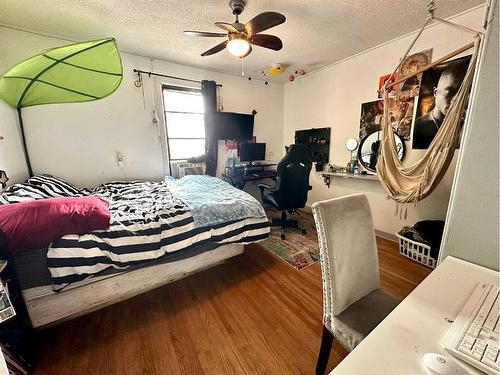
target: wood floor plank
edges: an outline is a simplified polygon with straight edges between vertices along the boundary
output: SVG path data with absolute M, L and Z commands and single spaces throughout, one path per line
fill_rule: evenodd
M 313 374 L 319 349 L 322 326 L 322 297 L 321 272 L 319 262 L 299 272 L 257 244 L 246 246 L 245 253 L 221 265 L 85 316 L 61 324 L 41 332 L 42 351 L 34 374 L 231 374 Z M 432 271 L 400 255 L 394 242 L 377 238 L 382 289 L 403 299 Z M 328 372 L 348 354 L 336 341 L 328 363 Z
M 242 356 L 242 362 L 246 363 L 245 369 L 250 373 L 264 373 L 266 370 L 274 368 L 285 368 L 286 364 L 280 356 L 276 356 L 273 352 L 272 341 L 274 334 L 273 330 L 270 330 L 268 324 L 259 312 L 252 300 L 245 292 L 247 285 L 250 281 L 244 281 L 240 284 L 236 285 L 232 292 L 233 297 L 229 297 L 228 293 L 222 293 L 213 299 L 213 303 L 218 312 L 221 319 L 228 328 L 230 341 L 236 343 L 239 352 Z M 230 280 L 221 275 L 224 280 L 220 280 L 221 286 Z M 261 347 L 263 350 L 255 351 L 251 349 L 255 347 Z M 233 269 L 236 273 L 241 271 L 240 267 Z

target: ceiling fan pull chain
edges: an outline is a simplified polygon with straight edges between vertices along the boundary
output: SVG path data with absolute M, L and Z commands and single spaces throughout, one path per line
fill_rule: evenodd
M 245 76 L 244 71 L 244 58 L 240 58 L 241 62 L 241 76 L 243 77 Z

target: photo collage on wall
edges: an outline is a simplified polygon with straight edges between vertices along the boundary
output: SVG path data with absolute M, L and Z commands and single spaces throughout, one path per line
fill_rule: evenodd
M 393 130 L 406 141 L 412 141 L 412 149 L 424 149 L 428 148 L 443 121 L 453 98 L 456 94 L 465 76 L 471 56 L 470 55 L 442 63 L 402 82 L 390 89 L 388 97 L 388 114 Z M 359 137 L 362 139 L 375 131 L 381 130 L 384 106 L 381 89 L 389 79 L 394 82 L 400 78 L 408 76 L 426 66 L 432 62 L 432 48 L 407 56 L 393 77 L 389 74 L 380 77 L 378 85 L 379 91 L 378 100 L 361 104 L 361 112 Z
M 418 95 L 422 78 L 422 73 L 390 88 L 388 97 L 389 118 L 394 131 L 398 134 L 406 141 L 410 141 L 413 121 L 414 116 L 415 102 Z M 381 90 L 384 85 L 392 75 L 388 74 L 379 78 L 379 100 L 374 102 L 362 103 L 360 129 L 360 139 L 374 131 L 381 130 L 381 126 L 384 107 Z M 397 80 L 401 77 L 405 77 L 429 64 L 432 59 L 432 48 L 409 56 L 404 60 L 399 69 L 393 76 L 391 80 L 393 82 Z M 376 123 L 366 122 L 372 118 L 365 113 L 374 113 L 375 106 L 377 109 Z
M 359 139 L 361 140 L 370 134 L 377 131 L 381 130 L 382 119 L 383 113 L 383 100 L 377 100 L 371 102 L 363 103 L 361 106 L 361 115 L 360 122 Z

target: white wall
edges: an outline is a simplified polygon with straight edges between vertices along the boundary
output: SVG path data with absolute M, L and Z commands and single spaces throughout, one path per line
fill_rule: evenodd
M 316 127 L 331 127 L 330 163 L 344 165 L 350 160 L 350 153 L 344 148 L 347 138 L 358 137 L 361 103 L 376 100 L 379 77 L 392 72 L 415 35 L 410 35 L 382 45 L 285 84 L 284 103 L 284 145 L 293 143 L 295 130 Z M 442 182 L 429 197 L 418 203 L 418 207 L 408 207 L 408 218 L 406 223 L 395 216 L 395 203 L 386 199 L 386 193 L 378 181 L 364 181 L 349 179 L 334 178 L 330 189 L 326 188 L 321 177 L 311 174 L 311 183 L 313 188 L 309 195 L 308 205 L 316 201 L 359 192 L 366 193 L 371 204 L 376 230 L 392 234 L 408 223 L 412 225 L 417 221 L 423 219 L 445 219 L 455 165 L 454 161 Z M 423 33 L 413 50 L 415 52 L 434 47 L 433 58 L 436 59 L 466 44 L 472 40 L 470 35 L 446 26 L 432 26 Z M 484 8 L 472 10 L 455 18 L 455 22 L 479 29 L 482 24 Z M 406 162 L 411 162 L 422 156 L 423 150 L 411 150 L 411 146 L 408 142 Z
M 463 148 L 452 196 L 442 248 L 441 258 L 451 255 L 494 269 L 499 270 L 499 133 L 499 16 L 497 3 L 493 24 L 478 82 L 477 101 L 472 108 L 470 125 L 467 129 L 462 142 Z
M 111 96 L 102 100 L 88 103 L 47 105 L 22 109 L 27 141 L 34 173 L 50 173 L 81 185 L 90 186 L 114 179 L 161 179 L 163 175 L 163 163 L 158 129 L 151 123 L 151 117 L 154 80 L 145 78 L 144 92 L 146 97 L 146 109 L 144 109 L 141 89 L 135 87 L 133 83 L 136 79 L 133 68 L 151 71 L 151 61 L 147 58 L 122 52 L 124 78 L 120 88 Z M 165 74 L 198 80 L 207 79 L 214 80 L 223 85 L 221 91 L 224 101 L 224 111 L 250 113 L 253 109 L 257 110 L 254 131 L 258 141 L 267 143 L 268 157 L 273 160 L 281 155 L 282 141 L 283 87 L 279 84 L 264 85 L 264 82 L 184 66 L 168 62 L 154 61 L 154 70 Z M 0 75 L 21 60 L 49 48 L 70 43 L 66 41 L 0 27 Z M 21 181 L 27 177 L 18 131 L 16 112 L 0 101 L 0 133 L 5 139 L 0 141 L 0 169 L 5 169 L 13 182 Z M 119 151 L 124 157 L 124 171 L 117 166 L 116 155 Z M 183 84 L 179 80 L 170 83 Z
M 0 100 L 0 136 L 4 138 L 0 140 L 0 169 L 6 171 L 8 176 L 10 179 L 9 183 L 19 182 L 27 178 L 28 174 L 22 149 L 21 136 L 17 124 L 17 112 Z

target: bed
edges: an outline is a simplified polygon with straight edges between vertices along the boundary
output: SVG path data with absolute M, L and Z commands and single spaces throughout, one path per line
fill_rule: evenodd
M 187 176 L 181 179 L 168 178 L 161 182 L 146 181 L 110 182 L 91 189 L 76 187 L 58 178 L 46 174 L 30 178 L 26 183 L 11 185 L 0 196 L 0 203 L 7 204 L 63 196 L 77 196 L 96 195 L 108 201 L 111 217 L 109 229 L 92 231 L 81 235 L 69 234 L 53 242 L 46 248 L 17 252 L 11 260 L 16 271 L 32 324 L 37 328 L 45 327 L 90 312 L 168 283 L 224 261 L 243 252 L 244 245 L 266 239 L 269 233 L 269 224 L 262 206 L 251 196 L 218 179 L 207 176 Z

